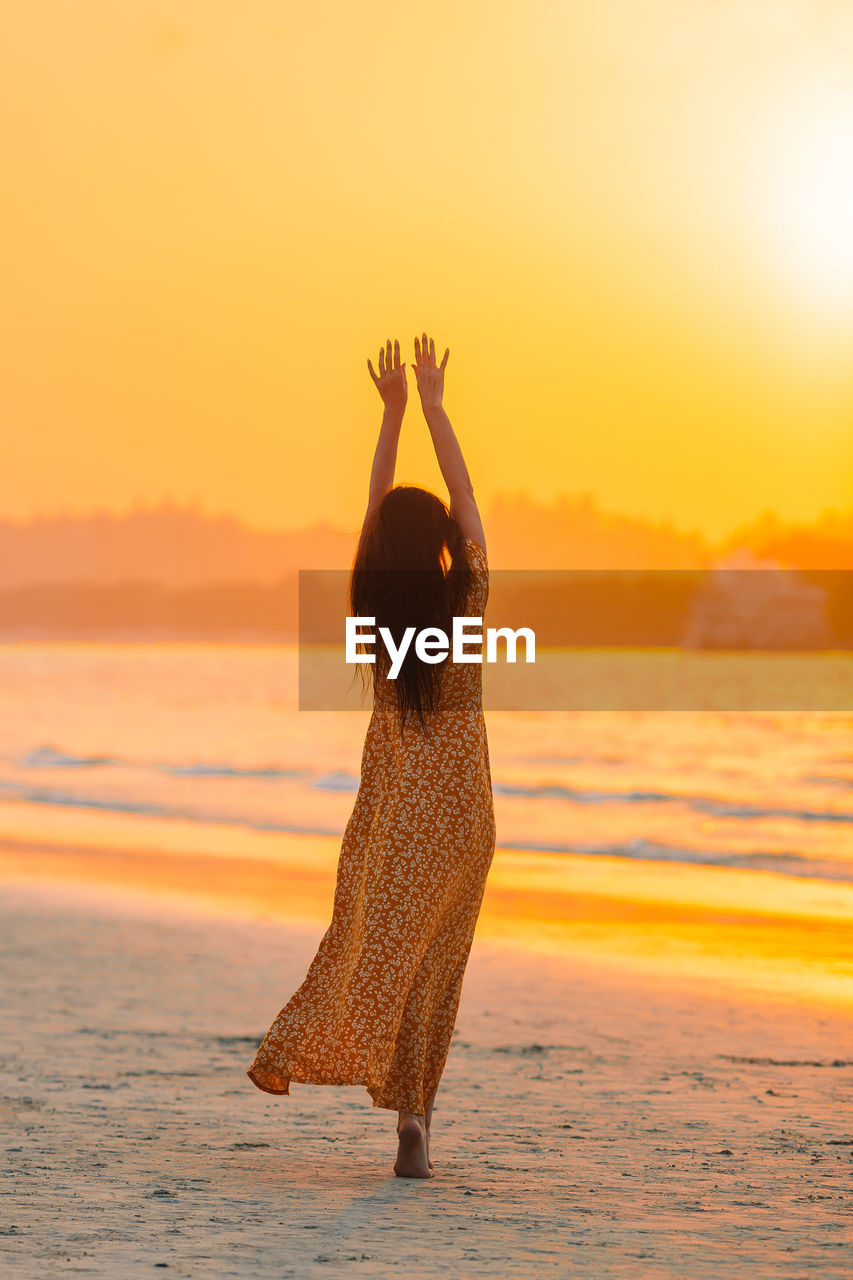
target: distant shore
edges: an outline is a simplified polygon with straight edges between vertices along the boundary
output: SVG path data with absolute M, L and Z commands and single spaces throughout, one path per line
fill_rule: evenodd
M 493 570 L 490 577 L 489 626 L 534 629 L 538 645 L 556 647 L 677 647 L 733 650 L 825 651 L 853 649 L 853 573 L 846 571 L 730 570 L 723 579 L 706 570 Z M 349 570 L 290 571 L 271 584 L 238 579 L 178 586 L 147 579 L 110 582 L 37 582 L 0 588 L 0 642 L 52 640 L 165 642 L 171 640 L 342 643 Z

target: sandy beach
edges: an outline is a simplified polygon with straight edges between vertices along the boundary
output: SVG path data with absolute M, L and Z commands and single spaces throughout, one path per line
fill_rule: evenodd
M 334 842 L 278 844 L 278 857 L 241 855 L 239 888 L 226 852 L 206 857 L 191 849 L 104 849 L 6 840 L 0 860 L 3 967 L 7 978 L 2 1020 L 4 1187 L 0 1252 L 10 1275 L 142 1276 L 157 1268 L 179 1276 L 298 1277 L 319 1275 L 671 1277 L 850 1276 L 853 1042 L 850 1016 L 849 885 L 815 884 L 813 915 L 788 913 L 778 899 L 740 919 L 719 867 L 718 902 L 691 903 L 690 867 L 667 905 L 603 868 L 577 867 L 569 882 L 577 907 L 572 929 L 548 919 L 549 886 L 532 876 L 521 898 L 511 853 L 499 853 L 469 965 L 455 1037 L 436 1104 L 432 1147 L 437 1176 L 426 1184 L 394 1178 L 394 1115 L 372 1106 L 364 1089 L 295 1086 L 289 1099 L 263 1096 L 244 1076 L 258 1039 L 302 977 L 322 932 L 331 897 Z M 794 963 L 810 936 L 810 966 Z M 736 953 L 751 937 L 755 964 Z M 752 982 L 735 981 L 736 960 Z
M 4 5 L 0 81 L 6 102 L 0 600 L 0 1280 L 316 1280 L 853 1280 L 853 0 L 669 0 L 470 4 L 66 3 Z M 396 1177 L 398 1116 L 372 1099 L 430 1113 L 429 1148 L 403 1124 L 398 1169 Z M 360 1076 L 367 1086 L 299 1083 Z

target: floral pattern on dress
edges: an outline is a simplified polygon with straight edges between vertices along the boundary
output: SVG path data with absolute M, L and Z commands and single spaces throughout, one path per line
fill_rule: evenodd
M 247 1075 L 259 1089 L 275 1094 L 288 1094 L 290 1082 L 365 1085 L 375 1106 L 422 1115 L 435 1092 L 444 1068 L 457 1015 L 461 987 L 495 845 L 495 828 L 487 737 L 482 707 L 482 665 L 445 663 L 437 708 L 429 717 L 426 735 L 414 717 L 402 730 L 393 684 L 377 691 L 363 749 L 358 794 L 342 840 L 331 921 L 301 986 L 278 1014 L 259 1047 Z M 482 617 L 488 596 L 488 567 L 484 548 L 469 538 L 465 548 L 474 577 L 464 613 Z

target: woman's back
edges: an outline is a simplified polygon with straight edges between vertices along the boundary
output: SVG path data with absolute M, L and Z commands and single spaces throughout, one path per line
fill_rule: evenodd
M 404 734 L 407 742 L 412 741 L 412 734 L 434 734 L 439 723 L 444 726 L 453 712 L 465 709 L 482 711 L 482 661 L 454 662 L 450 635 L 451 653 L 442 665 L 436 669 L 439 682 L 439 690 L 434 710 L 426 716 L 426 726 L 422 727 L 416 716 L 407 716 Z M 485 549 L 472 539 L 465 539 L 465 556 L 471 571 L 471 583 L 459 616 L 482 619 L 488 598 L 488 567 Z M 380 673 L 373 686 L 374 709 L 402 720 L 395 681 Z M 482 659 L 482 645 L 469 639 L 464 646 L 466 655 Z M 470 636 L 476 636 L 480 628 L 471 625 L 467 629 Z M 412 652 L 410 661 L 420 661 Z

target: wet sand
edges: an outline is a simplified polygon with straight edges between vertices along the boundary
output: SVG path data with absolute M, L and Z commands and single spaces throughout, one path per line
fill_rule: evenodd
M 4 972 L 0 1117 L 5 1154 L 0 1264 L 16 1276 L 67 1274 L 274 1277 L 327 1275 L 668 1277 L 849 1276 L 853 1267 L 853 1049 L 846 886 L 815 886 L 809 911 L 785 909 L 786 887 L 738 909 L 723 876 L 712 893 L 690 875 L 668 897 L 600 870 L 576 869 L 574 927 L 554 909 L 544 867 L 519 887 L 514 855 L 499 860 L 469 964 L 457 1028 L 435 1109 L 433 1151 L 437 1177 L 424 1183 L 394 1178 L 394 1115 L 373 1107 L 364 1089 L 294 1086 L 290 1098 L 271 1098 L 253 1088 L 244 1072 L 268 1023 L 300 981 L 327 922 L 333 849 L 299 847 L 287 876 L 278 860 L 166 852 L 9 843 L 0 858 L 0 943 Z

